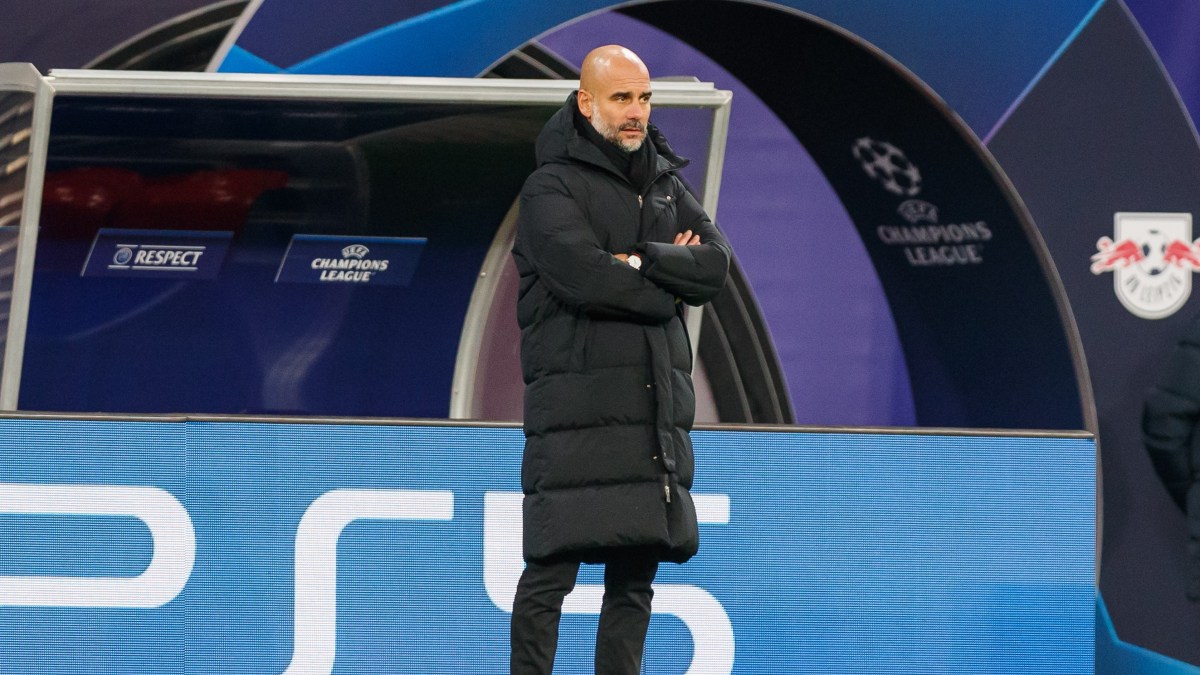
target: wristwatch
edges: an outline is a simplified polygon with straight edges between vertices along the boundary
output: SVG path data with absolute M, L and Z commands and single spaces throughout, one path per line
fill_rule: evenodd
M 627 262 L 632 268 L 636 270 L 640 270 L 642 265 L 641 257 L 635 254 L 630 254 L 627 258 Z

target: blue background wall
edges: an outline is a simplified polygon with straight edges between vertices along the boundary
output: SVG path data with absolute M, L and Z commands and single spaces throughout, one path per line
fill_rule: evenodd
M 1195 185 L 1190 169 L 1153 173 L 1156 153 L 1098 155 L 1091 150 L 1113 138 L 1138 135 L 1146 119 L 1127 116 L 1146 110 L 1142 96 L 1162 96 L 1153 86 L 1135 96 L 1097 62 L 1103 50 L 1088 51 L 1116 31 L 1136 50 L 1140 36 L 1121 31 L 1127 7 L 1163 64 L 1185 107 L 1183 118 L 1200 116 L 1200 8 L 1189 0 L 1039 3 L 1014 1 L 990 3 L 908 2 L 860 3 L 798 2 L 794 4 L 869 39 L 922 78 L 989 144 L 1044 231 L 1069 293 L 1096 380 L 1105 481 L 1105 548 L 1101 584 L 1118 632 L 1129 641 L 1200 664 L 1200 609 L 1181 598 L 1186 524 L 1158 484 L 1139 441 L 1136 422 L 1143 388 L 1153 382 L 1170 346 L 1197 307 L 1195 298 L 1173 319 L 1154 323 L 1128 317 L 1115 303 L 1109 278 L 1083 274 L 1097 237 L 1111 234 L 1111 212 L 1120 209 L 1200 211 L 1186 198 L 1156 191 L 1164 184 Z M 751 96 L 739 90 L 719 216 L 742 254 L 783 360 L 799 420 L 816 423 L 905 424 L 912 419 L 905 372 L 875 280 L 842 210 L 799 146 Z M 123 0 L 28 2 L 9 0 L 7 25 L 16 37 L 0 46 L 0 61 L 31 61 L 43 69 L 79 66 L 126 37 L 205 2 Z M 564 27 L 583 10 L 606 4 L 596 2 L 562 6 L 556 15 L 512 15 L 503 23 L 543 22 L 546 44 L 575 61 L 589 39 L 639 40 L 655 74 L 704 71 L 721 87 L 740 89 L 685 46 L 663 47 L 654 31 L 609 14 Z M 306 23 L 277 9 L 276 23 L 251 26 L 245 35 L 248 52 L 255 39 L 292 44 L 293 52 L 257 52 L 276 66 L 311 71 L 347 55 L 337 51 L 313 58 L 356 34 L 391 24 L 397 17 L 362 11 L 348 27 Z M 1062 157 L 1082 165 L 1092 162 L 1108 176 L 1142 175 L 1119 200 L 1101 185 L 1104 200 L 1085 190 L 1064 201 L 1058 182 L 1048 180 L 1043 167 Z M 807 223 L 799 251 L 820 251 L 790 269 L 751 263 L 762 245 L 748 235 L 758 224 Z M 1087 144 L 1033 154 L 1030 148 L 1055 138 L 1054 127 L 1074 128 L 1096 109 Z M 490 64 L 457 62 L 420 53 L 420 41 L 412 41 L 412 73 L 437 65 L 471 76 Z M 1082 111 L 1056 105 L 1047 82 L 1094 97 Z M 772 187 L 772 166 L 793 166 L 802 188 L 791 197 Z M 1150 127 L 1169 122 L 1186 140 L 1187 130 L 1163 108 L 1152 108 Z M 415 36 L 437 24 L 428 20 L 403 23 L 396 36 Z M 406 3 L 413 16 L 445 3 Z M 1041 105 L 1062 117 L 1022 118 Z M 799 295 L 803 311 L 787 312 Z M 1194 132 L 1184 154 L 1196 152 Z M 289 39 L 288 27 L 305 40 Z

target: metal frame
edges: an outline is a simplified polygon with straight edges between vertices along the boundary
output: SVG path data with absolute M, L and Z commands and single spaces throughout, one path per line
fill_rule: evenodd
M 8 325 L 2 367 L 0 371 L 0 410 L 16 410 L 22 368 L 34 263 L 49 131 L 49 120 L 52 96 L 45 80 L 31 64 L 0 64 L 0 89 L 11 91 L 24 91 L 34 94 L 34 105 L 28 142 L 29 152 L 19 228 Z
M 579 85 L 573 80 L 537 80 L 317 75 L 216 73 L 183 73 L 55 69 L 45 79 L 55 93 L 127 94 L 134 96 L 161 95 L 207 97 L 242 97 L 264 99 L 298 98 L 317 99 L 500 103 L 521 104 L 559 104 Z M 713 108 L 729 105 L 731 92 L 716 89 L 712 83 L 669 81 L 655 81 L 655 105 Z
M 285 417 L 265 415 L 165 414 L 18 412 L 0 411 L 0 420 L 148 422 L 223 422 L 348 425 L 479 428 L 521 428 L 522 424 L 517 422 L 415 418 L 383 418 L 303 416 Z M 1083 430 L 959 428 L 949 427 L 897 427 L 743 424 L 722 423 L 718 424 L 695 424 L 694 431 L 786 432 L 790 433 L 896 435 L 970 437 L 1042 438 L 1095 439 L 1094 433 Z
M 478 394 L 476 384 L 480 350 L 484 341 L 487 321 L 498 291 L 499 283 L 515 239 L 518 210 L 518 201 L 514 200 L 499 227 L 487 252 L 468 303 L 458 349 L 452 380 L 449 414 L 449 419 L 473 419 L 478 408 Z
M 78 95 L 126 95 L 132 97 L 171 96 L 175 97 L 427 102 L 534 105 L 559 105 L 579 84 L 572 80 L 538 80 L 267 74 L 109 71 L 71 69 L 53 70 L 44 78 L 29 64 L 0 64 L 0 89 L 31 91 L 35 97 L 29 161 L 18 246 L 9 328 L 0 383 L 0 412 L 17 410 L 33 272 L 33 267 L 53 100 L 58 93 Z M 732 94 L 709 83 L 686 81 L 655 81 L 656 106 L 713 109 L 714 117 L 705 176 L 703 205 L 709 214 L 715 213 L 721 177 Z M 497 274 L 481 276 L 468 311 L 468 324 L 479 312 L 473 312 L 475 296 L 490 297 Z M 454 381 L 461 382 L 460 369 L 473 374 L 477 352 L 465 354 L 461 346 Z M 695 324 L 691 339 L 698 341 L 700 312 L 693 312 Z M 465 326 L 465 339 L 483 328 Z M 459 397 L 452 394 L 452 411 Z

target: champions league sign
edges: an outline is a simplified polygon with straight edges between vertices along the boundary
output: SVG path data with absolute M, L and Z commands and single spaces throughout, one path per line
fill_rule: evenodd
M 293 236 L 276 276 L 276 282 L 309 283 L 340 283 L 409 286 L 427 239 L 412 237 L 350 237 L 330 235 L 313 235 L 297 234 Z

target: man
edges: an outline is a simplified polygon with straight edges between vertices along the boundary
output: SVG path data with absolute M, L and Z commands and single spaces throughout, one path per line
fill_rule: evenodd
M 1188 575 L 1185 593 L 1190 600 L 1200 603 L 1200 315 L 1192 322 L 1169 357 L 1160 380 L 1147 396 L 1143 412 L 1143 439 L 1155 469 L 1171 497 L 1188 518 Z
M 700 305 L 714 297 L 726 283 L 730 246 L 674 172 L 686 165 L 649 122 L 652 92 L 647 68 L 632 51 L 613 44 L 591 51 L 583 63 L 579 88 L 543 128 L 536 145 L 538 167 L 523 187 L 514 256 L 520 275 L 518 309 L 525 394 L 525 450 L 522 469 L 525 570 L 518 585 L 512 620 L 512 673 L 551 673 L 563 598 L 574 587 L 580 562 L 605 563 L 605 590 L 597 635 L 595 673 L 638 673 L 651 611 L 652 583 L 660 561 L 684 562 L 698 551 L 698 525 L 690 493 L 694 464 L 689 433 L 695 412 L 690 347 L 682 317 L 682 303 Z

